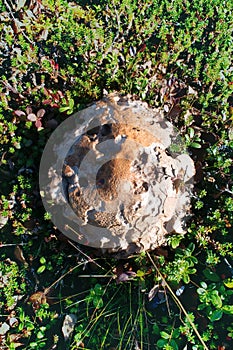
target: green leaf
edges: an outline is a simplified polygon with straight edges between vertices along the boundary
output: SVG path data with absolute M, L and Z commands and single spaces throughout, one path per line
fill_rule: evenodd
M 44 342 L 41 342 L 38 344 L 39 348 L 43 349 L 46 345 L 47 344 L 43 341 Z
M 188 250 L 192 253 L 193 252 L 195 248 L 195 244 L 194 243 L 190 243 L 188 246 Z
M 46 267 L 47 266 L 43 265 L 41 266 L 37 269 L 37 273 L 40 274 L 44 272 L 46 268 Z
M 209 269 L 205 269 L 204 271 L 203 269 L 203 273 L 205 277 L 209 280 L 213 282 L 217 282 L 220 281 L 220 277 L 214 272 Z
M 98 297 L 94 297 L 93 300 L 93 304 L 95 308 L 102 308 L 104 304 L 103 301 L 103 299 Z
M 203 282 L 200 282 L 201 287 L 205 289 L 207 289 L 207 284 L 206 283 L 202 281 Z
M 218 295 L 218 291 L 215 291 L 211 292 L 211 301 L 214 307 L 215 306 L 217 308 L 221 308 L 222 306 L 222 300 L 220 296 Z
M 94 297 L 96 293 L 95 292 L 93 288 L 90 290 L 90 296 L 93 297 Z
M 178 328 L 174 329 L 172 336 L 174 338 L 178 338 L 180 335 L 180 330 L 181 329 Z
M 37 333 L 37 338 L 40 339 L 42 339 L 44 337 L 44 333 L 40 331 Z
M 103 294 L 102 286 L 100 284 L 96 284 L 94 288 L 95 294 L 99 296 Z
M 190 147 L 195 148 L 201 148 L 202 147 L 199 143 L 193 142 L 191 144 L 190 142 Z
M 188 273 L 191 274 L 192 274 L 196 273 L 196 269 L 194 268 L 190 269 L 188 269 Z
M 28 331 L 32 331 L 31 330 L 35 329 L 35 328 L 34 324 L 30 322 L 26 322 L 25 325 Z
M 223 312 L 227 314 L 233 314 L 233 305 L 224 305 L 222 308 Z
M 199 304 L 197 308 L 198 310 L 202 310 L 206 308 L 208 306 L 204 303 L 200 304 Z
M 171 245 L 173 249 L 177 248 L 179 245 L 181 240 L 181 236 L 177 236 L 179 235 L 175 236 L 174 234 L 174 238 L 173 236 L 170 242 Z
M 184 274 L 183 277 L 183 279 L 184 283 L 188 284 L 190 282 L 190 278 L 188 274 Z
M 63 106 L 65 107 L 60 107 L 59 110 L 60 112 L 64 112 L 69 110 L 71 108 L 68 106 Z
M 209 316 L 209 319 L 213 322 L 221 319 L 222 315 L 223 315 L 223 311 L 221 310 L 217 310 L 213 311 Z
M 74 101 L 75 100 L 71 99 L 69 101 L 69 109 L 73 109 L 74 105 Z
M 46 260 L 43 256 L 42 258 L 41 256 L 40 261 L 41 264 L 45 264 L 46 262 Z
M 199 295 L 204 295 L 206 292 L 207 291 L 203 288 L 199 288 L 198 287 L 197 292 Z
M 161 337 L 165 339 L 169 339 L 170 337 L 170 336 L 167 332 L 161 331 L 160 334 Z
M 164 339 L 159 339 L 157 342 L 158 349 L 159 348 L 163 348 L 168 342 L 168 340 Z
M 174 339 L 173 338 L 170 342 L 170 344 L 173 350 L 179 350 L 179 349 L 178 345 Z
M 188 128 L 189 136 L 191 139 L 194 137 L 195 132 L 193 128 Z
M 159 326 L 158 326 L 156 322 L 154 325 L 153 323 L 153 332 L 152 330 L 153 334 L 154 334 L 158 335 L 160 332 Z
M 144 277 L 145 273 L 141 270 L 137 270 L 137 276 L 140 277 Z
M 224 280 L 224 284 L 227 288 L 231 288 L 232 290 L 233 286 L 233 279 L 229 279 L 225 281 Z
M 192 260 L 191 261 L 194 263 L 192 264 L 197 264 L 198 263 L 198 259 L 196 257 L 192 256 L 191 256 L 188 258 Z

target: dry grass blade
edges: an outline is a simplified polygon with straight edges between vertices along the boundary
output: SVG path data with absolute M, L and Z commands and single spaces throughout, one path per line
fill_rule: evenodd
M 149 252 L 147 252 L 147 255 L 151 262 L 154 267 L 159 275 L 162 279 L 164 283 L 171 295 L 177 305 L 184 314 L 192 327 L 198 338 L 203 346 L 205 350 L 209 350 L 202 338 L 198 330 L 193 322 L 190 318 L 188 314 L 180 301 L 174 293 L 169 285 L 159 270 L 152 258 Z

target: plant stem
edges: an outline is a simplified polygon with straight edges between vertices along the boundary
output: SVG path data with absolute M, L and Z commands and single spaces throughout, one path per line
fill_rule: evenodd
M 192 327 L 198 338 L 203 346 L 205 350 L 208 350 L 208 348 L 202 338 L 200 334 L 192 320 L 190 318 L 188 314 L 180 301 L 174 293 L 169 285 L 159 270 L 152 258 L 149 252 L 147 252 L 147 255 L 149 259 L 153 265 L 159 275 L 162 279 L 165 285 L 171 294 L 174 300 L 180 309 L 184 314 Z

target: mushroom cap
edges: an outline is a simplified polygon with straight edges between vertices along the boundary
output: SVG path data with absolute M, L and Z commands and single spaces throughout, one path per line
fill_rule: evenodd
M 195 171 L 193 162 L 187 153 L 178 133 L 169 121 L 165 119 L 161 110 L 149 108 L 147 104 L 127 97 L 120 97 L 116 95 L 111 95 L 77 113 L 55 130 L 56 135 L 44 153 L 52 152 L 54 161 L 43 167 L 41 178 L 46 187 L 43 205 L 48 206 L 48 200 L 53 202 L 53 212 L 52 219 L 65 234 L 77 242 L 98 248 L 106 249 L 112 252 L 120 251 L 128 254 L 153 249 L 164 244 L 168 233 L 185 233 L 185 224 L 190 207 L 190 199 L 192 188 L 192 181 Z M 51 179 L 46 182 L 46 168 Z M 43 153 L 41 169 L 45 158 Z

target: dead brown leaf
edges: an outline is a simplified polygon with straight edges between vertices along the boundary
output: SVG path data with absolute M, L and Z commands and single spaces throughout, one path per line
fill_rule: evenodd
M 22 334 L 11 334 L 9 335 L 10 343 L 11 344 L 15 343 L 14 344 L 14 348 L 16 348 L 24 345 L 23 343 L 19 342 L 19 341 L 22 336 Z
M 32 303 L 34 308 L 37 309 L 39 308 L 41 304 L 45 304 L 47 302 L 47 298 L 44 292 L 40 291 L 37 292 L 33 294 L 29 297 L 29 302 L 31 302 Z
M 148 296 L 148 300 L 151 301 L 155 296 L 159 290 L 159 284 L 157 284 L 149 291 Z
M 23 252 L 20 246 L 16 246 L 15 250 L 14 251 L 15 258 L 20 262 L 24 264 L 26 267 L 28 264 L 25 258 L 24 257 Z

